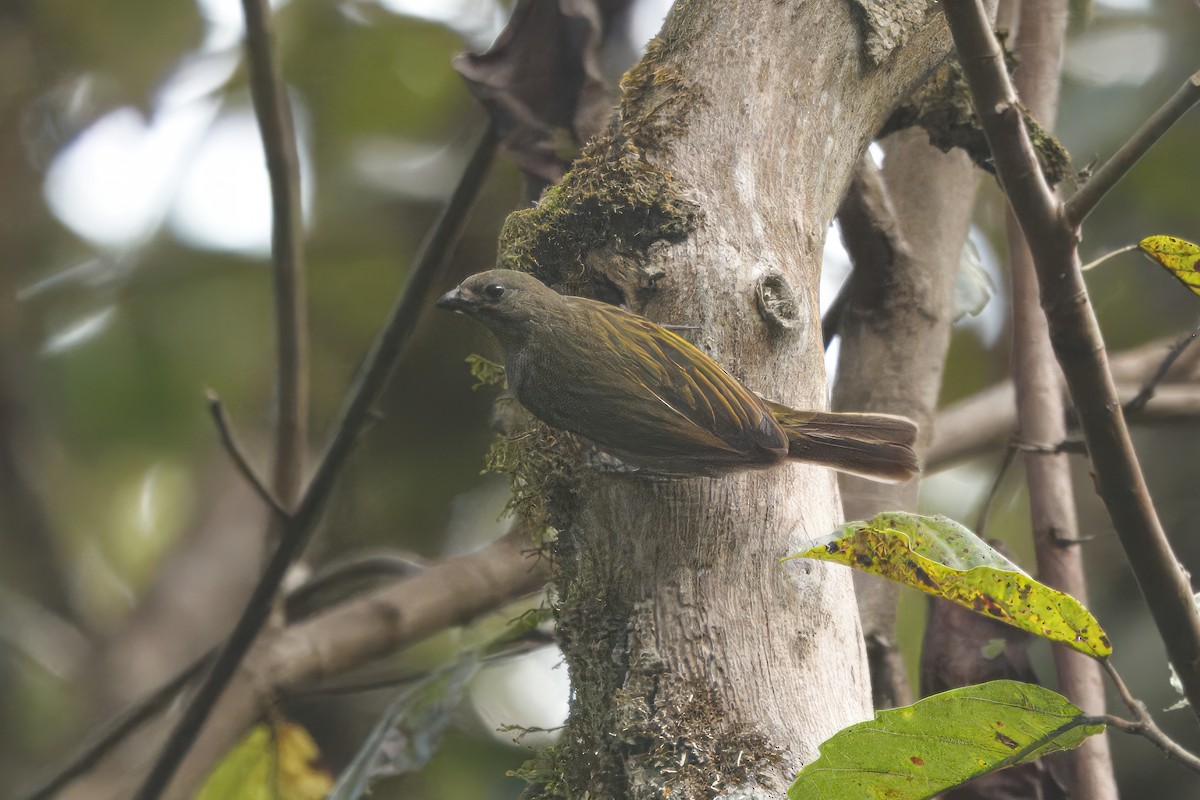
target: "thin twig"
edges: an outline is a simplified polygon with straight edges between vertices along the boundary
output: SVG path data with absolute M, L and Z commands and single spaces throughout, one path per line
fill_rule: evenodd
M 262 481 L 249 462 L 244 452 L 238 444 L 220 398 L 216 392 L 210 389 L 205 392 L 209 412 L 217 429 L 220 440 L 236 469 L 252 489 L 279 518 L 286 519 L 289 515 L 283 505 Z
M 1153 397 L 1159 385 L 1176 361 L 1188 347 L 1200 334 L 1200 325 L 1189 333 L 1179 339 L 1170 349 L 1156 370 L 1136 396 L 1124 405 L 1124 412 L 1127 416 L 1139 413 Z
M 1081 272 L 1089 271 L 1097 267 L 1103 263 L 1118 255 L 1140 249 L 1138 244 L 1124 246 L 1109 252 L 1080 267 Z
M 119 744 L 168 705 L 211 661 L 217 650 L 213 649 L 201 656 L 161 687 L 105 725 L 106 730 L 94 742 L 62 768 L 57 774 L 43 785 L 24 797 L 23 800 L 47 800 L 56 795 L 72 782 L 89 772 Z
M 1083 186 L 1065 203 L 1064 214 L 1066 223 L 1072 227 L 1078 226 L 1094 209 L 1102 199 L 1172 126 L 1200 100 L 1200 71 L 1188 78 L 1169 100 L 1145 122 L 1121 148 L 1099 168 Z
M 307 441 L 308 378 L 307 367 L 307 321 L 300 179 L 296 135 L 286 88 L 273 50 L 269 0 L 242 0 L 246 26 L 245 44 L 251 94 L 263 145 L 271 192 L 273 214 L 272 245 L 276 348 L 275 439 L 271 483 L 274 495 L 284 508 L 292 508 L 301 490 Z
M 1133 735 L 1138 735 L 1148 740 L 1156 746 L 1169 758 L 1176 761 L 1196 773 L 1200 773 L 1200 758 L 1184 748 L 1165 734 L 1156 724 L 1129 720 L 1109 714 L 1096 718 L 1097 722 Z
M 1099 492 L 1194 712 L 1200 714 L 1200 615 L 1192 602 L 1191 585 L 1168 541 L 1148 491 L 1119 402 L 1099 327 L 1079 269 L 1076 228 L 1065 219 L 1064 209 L 1044 179 L 982 0 L 964 0 L 943 5 L 979 120 L 987 138 L 1004 191 L 1031 248 L 1055 354 L 1063 370 L 1091 456 Z
M 157 800 L 193 744 L 203 724 L 271 613 L 272 601 L 290 566 L 302 553 L 364 426 L 371 420 L 371 407 L 385 386 L 395 364 L 410 339 L 431 288 L 435 284 L 487 174 L 496 149 L 497 136 L 493 123 L 489 123 L 456 187 L 417 256 L 406 283 L 385 324 L 368 353 L 335 426 L 333 437 L 291 519 L 283 526 L 279 543 L 226 645 L 171 736 L 138 794 L 136 800 Z
M 998 468 L 984 503 L 980 510 L 974 531 L 978 537 L 985 538 L 986 525 L 990 516 L 1004 478 L 1011 466 L 1015 461 L 1016 454 L 1021 450 L 1014 438 L 1005 449 L 1004 456 Z
M 1098 661 L 1108 675 L 1122 700 L 1136 718 L 1132 721 L 1111 715 L 1104 715 L 1098 719 L 1104 724 L 1131 734 L 1139 735 L 1147 739 L 1157 746 L 1169 757 L 1195 772 L 1200 773 L 1200 758 L 1180 745 L 1172 739 L 1156 724 L 1144 703 L 1134 697 L 1115 668 L 1110 659 L 1106 658 Z

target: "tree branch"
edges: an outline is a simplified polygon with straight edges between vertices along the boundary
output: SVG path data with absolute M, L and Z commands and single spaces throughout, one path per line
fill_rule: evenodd
M 307 321 L 300 180 L 296 136 L 286 88 L 273 50 L 269 0 L 242 0 L 246 28 L 245 45 L 252 98 L 263 145 L 271 191 L 273 214 L 272 245 L 277 361 L 274 458 L 271 477 L 273 494 L 284 508 L 292 508 L 299 494 L 304 473 L 304 457 L 307 447 L 308 386 L 307 363 Z
M 1073 228 L 1081 224 L 1103 198 L 1174 124 L 1188 111 L 1200 101 L 1200 71 L 1188 78 L 1169 100 L 1145 122 L 1121 148 L 1100 167 L 1082 187 L 1065 203 L 1064 216 L 1066 224 Z
M 393 367 L 411 337 L 428 294 L 465 223 L 467 213 L 478 194 L 491 163 L 496 144 L 494 128 L 489 124 L 448 202 L 422 246 L 403 289 L 382 330 L 372 346 L 342 410 L 331 441 L 295 511 L 283 527 L 277 547 L 230 638 L 171 736 L 137 796 L 138 800 L 155 800 L 161 795 L 196 738 L 206 719 L 270 615 L 273 599 L 291 564 L 301 555 L 362 429 L 370 419 L 370 408 L 386 384 Z
M 924 461 L 925 474 L 938 472 L 958 462 L 1010 441 L 1016 433 L 1017 419 L 1012 383 L 1005 382 L 987 389 L 943 409 L 936 418 L 934 425 L 935 438 Z M 1160 386 L 1151 400 L 1134 415 L 1130 415 L 1130 422 L 1145 426 L 1186 422 L 1193 423 L 1200 419 L 1200 386 L 1191 383 Z M 1139 392 L 1139 384 L 1119 383 L 1117 387 L 1119 397 L 1123 404 L 1129 404 Z M 1060 442 L 1043 442 L 1048 446 L 1055 446 Z
M 1126 720 L 1112 715 L 1105 715 L 1100 719 L 1104 724 L 1131 734 L 1139 735 L 1147 739 L 1161 749 L 1167 757 L 1177 761 L 1193 771 L 1200 774 L 1200 758 L 1184 748 L 1172 739 L 1158 726 L 1149 713 L 1144 703 L 1134 697 L 1116 670 L 1110 659 L 1105 658 L 1099 662 L 1110 678 L 1122 700 L 1135 716 L 1135 721 Z
M 237 673 L 171 789 L 170 797 L 186 797 L 262 712 L 277 692 L 295 691 L 339 675 L 377 658 L 385 657 L 449 627 L 463 625 L 514 600 L 540 590 L 550 578 L 552 564 L 533 548 L 531 531 L 525 524 L 515 523 L 507 534 L 478 551 L 447 559 L 406 579 L 337 605 L 263 637 Z
M 104 731 L 96 734 L 98 738 L 70 761 L 52 778 L 29 794 L 24 796 L 24 800 L 48 800 L 56 795 L 72 782 L 90 771 L 131 734 L 170 704 L 191 681 L 202 673 L 215 654 L 215 648 L 197 659 L 165 684 L 106 724 Z
M 995 445 L 1011 440 L 1016 428 L 1015 389 L 1009 379 L 940 409 L 933 427 L 933 440 L 925 458 L 925 472 L 934 472 Z M 1193 418 L 1200 414 L 1200 391 L 1190 384 L 1200 380 L 1200 349 L 1184 350 L 1155 385 L 1157 400 L 1140 409 L 1133 419 L 1142 424 L 1153 424 Z M 1148 384 L 1163 362 L 1163 349 L 1173 347 L 1172 340 L 1160 339 L 1114 355 L 1109 363 L 1123 403 L 1128 403 Z M 1160 390 L 1159 385 L 1163 380 L 1170 382 Z
M 210 390 L 205 393 L 208 409 L 217 429 L 220 440 L 236 469 L 250 487 L 259 497 L 279 518 L 285 519 L 289 516 L 282 503 L 268 487 L 261 480 L 249 462 L 244 452 L 238 444 L 220 398 L 215 391 Z
M 993 153 L 999 178 L 1033 253 L 1053 348 L 1064 371 L 1092 459 L 1099 491 L 1194 711 L 1200 713 L 1200 619 L 1188 579 L 1171 549 L 1146 488 L 1108 366 L 1103 341 L 1082 278 L 1077 250 L 1078 232 L 1065 221 L 1062 208 L 1043 178 L 1004 65 L 1001 50 L 990 28 L 981 0 L 964 1 L 944 5 L 977 113 Z
M 904 131 L 886 139 L 883 175 L 865 156 L 837 213 L 844 240 L 855 267 L 840 296 L 846 299 L 838 321 L 843 344 L 832 404 L 837 410 L 886 412 L 907 416 L 920 424 L 919 454 L 927 447 L 950 338 L 956 269 L 969 224 L 977 178 L 972 164 L 962 153 L 945 154 L 930 146 L 923 132 Z M 903 706 L 912 701 L 912 689 L 895 641 L 897 585 L 863 573 L 853 575 L 866 642 L 875 708 Z M 868 518 L 881 511 L 916 507 L 919 480 L 892 486 L 841 474 L 839 484 L 845 518 Z
M 1037 442 L 1060 442 L 1067 438 L 1067 420 L 1059 370 L 1050 341 L 1048 325 L 1040 306 L 1040 294 L 1034 262 L 1018 223 L 1010 210 L 1006 218 L 1013 297 L 1013 370 L 1021 439 Z M 1081 548 L 1072 545 L 1079 540 L 1077 512 L 1073 494 L 1070 459 L 1068 454 L 1024 451 L 1024 459 L 1032 529 L 1039 579 L 1087 604 L 1087 585 Z M 1021 5 L 1015 48 L 1019 66 L 1013 75 L 1021 102 L 1050 131 L 1057 116 L 1062 57 L 1069 11 L 1066 0 L 1042 0 Z M 1070 795 L 1103 800 L 1117 800 L 1117 790 L 1106 736 L 1091 737 L 1065 756 L 1070 774 L 1067 784 Z M 1068 648 L 1053 648 L 1053 653 L 1060 691 L 1089 714 L 1099 715 L 1105 712 L 1104 678 L 1096 661 Z
M 430 566 L 416 555 L 387 552 L 366 554 L 328 563 L 319 568 L 301 585 L 288 593 L 284 610 L 289 623 L 310 616 L 321 606 L 322 594 L 336 588 L 348 595 L 347 588 L 358 584 L 361 591 L 362 584 L 372 581 L 378 583 L 383 577 L 393 581 L 407 578 Z
M 506 535 L 483 548 L 424 568 L 404 559 L 371 559 L 371 574 L 404 574 L 405 578 L 301 620 L 275 635 L 254 662 L 244 663 L 229 695 L 253 694 L 249 703 L 231 703 L 227 696 L 222 702 L 238 720 L 248 725 L 263 711 L 263 703 L 280 691 L 294 691 L 394 652 L 451 626 L 462 625 L 542 588 L 551 576 L 552 564 L 531 547 L 532 535 L 528 527 L 516 523 Z M 107 725 L 96 741 L 24 800 L 48 800 L 99 763 L 130 734 L 162 710 L 209 664 L 217 653 L 215 648 Z M 216 759 L 233 743 L 227 741 L 211 749 Z M 272 675 L 271 685 L 263 687 L 254 676 Z M 309 594 L 303 586 L 295 594 Z
M 1149 378 L 1135 397 L 1123 405 L 1124 413 L 1130 415 L 1139 413 L 1154 396 L 1160 384 L 1177 361 L 1200 334 L 1200 326 L 1182 337 L 1171 347 L 1159 366 Z

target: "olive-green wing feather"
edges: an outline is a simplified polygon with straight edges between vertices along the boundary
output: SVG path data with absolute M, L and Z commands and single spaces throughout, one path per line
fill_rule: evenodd
M 730 465 L 738 463 L 772 463 L 781 459 L 787 450 L 786 438 L 761 400 L 724 371 L 712 359 L 683 338 L 646 319 L 606 304 L 584 301 L 604 339 L 600 343 L 620 365 L 626 379 L 655 400 L 645 409 L 646 421 L 670 433 L 669 439 L 661 442 L 671 449 L 690 441 L 710 451 L 708 457 Z

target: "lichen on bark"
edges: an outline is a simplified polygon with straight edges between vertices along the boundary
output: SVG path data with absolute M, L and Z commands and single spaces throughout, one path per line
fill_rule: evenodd
M 608 800 L 706 800 L 743 785 L 755 786 L 766 778 L 763 769 L 780 763 L 783 753 L 751 727 L 731 720 L 717 689 L 696 678 L 684 680 L 673 674 L 651 643 L 654 623 L 647 608 L 608 597 L 602 601 L 558 605 L 559 637 L 571 658 L 573 684 L 577 686 L 564 735 L 558 744 L 541 752 L 513 774 L 529 782 L 522 800 L 554 800 L 585 797 Z M 597 576 L 585 572 L 601 566 L 602 553 L 594 552 L 581 559 L 577 553 L 559 563 L 567 564 L 560 585 L 595 588 Z M 609 617 L 599 627 L 594 615 L 601 609 L 609 609 Z M 579 545 L 561 538 L 558 547 Z M 593 633 L 599 628 L 609 635 L 597 638 Z

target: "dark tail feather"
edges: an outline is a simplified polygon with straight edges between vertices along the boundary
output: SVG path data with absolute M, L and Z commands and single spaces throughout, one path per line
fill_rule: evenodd
M 769 402 L 772 413 L 789 437 L 789 458 L 818 464 L 873 480 L 896 483 L 905 481 L 919 473 L 920 465 L 913 448 L 918 430 L 916 424 L 904 417 L 883 414 L 815 412 L 798 411 Z

